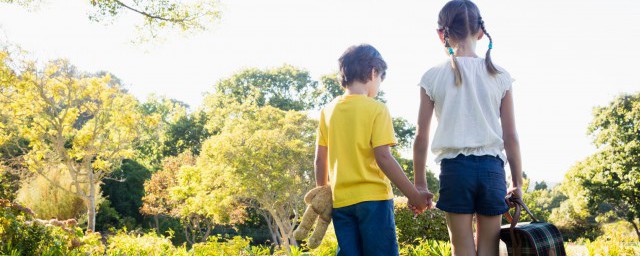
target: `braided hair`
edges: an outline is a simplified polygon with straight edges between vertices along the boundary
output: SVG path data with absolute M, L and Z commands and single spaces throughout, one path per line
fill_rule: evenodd
M 490 75 L 495 75 L 500 73 L 492 62 L 490 54 L 493 44 L 492 37 L 488 34 L 478 8 L 474 3 L 468 0 L 451 0 L 444 6 L 440 12 L 438 21 L 439 29 L 443 34 L 445 44 L 451 59 L 451 64 L 454 71 L 456 85 L 459 86 L 462 84 L 462 74 L 455 56 L 452 44 L 466 39 L 466 38 L 479 32 L 480 28 L 486 34 L 490 41 L 489 48 L 486 53 L 485 64 Z

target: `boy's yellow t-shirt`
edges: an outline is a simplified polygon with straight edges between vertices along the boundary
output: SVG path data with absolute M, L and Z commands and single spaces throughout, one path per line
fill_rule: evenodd
M 384 104 L 364 95 L 343 95 L 335 98 L 332 102 L 325 106 L 321 112 L 319 125 L 317 133 L 317 144 L 328 148 L 328 158 L 329 178 L 333 193 L 333 208 L 339 208 L 366 201 L 388 200 L 394 198 L 390 182 L 377 164 L 373 149 L 379 146 L 397 144 L 393 128 L 392 119 L 387 108 Z

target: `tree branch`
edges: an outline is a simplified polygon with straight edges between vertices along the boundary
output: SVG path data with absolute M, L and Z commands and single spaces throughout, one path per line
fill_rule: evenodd
M 166 18 L 161 16 L 155 15 L 136 9 L 125 4 L 120 1 L 116 0 L 115 2 L 125 8 L 142 15 L 152 19 L 156 19 L 176 23 L 182 23 L 188 21 L 194 20 L 196 18 L 192 19 L 188 19 L 186 18 L 180 19 Z

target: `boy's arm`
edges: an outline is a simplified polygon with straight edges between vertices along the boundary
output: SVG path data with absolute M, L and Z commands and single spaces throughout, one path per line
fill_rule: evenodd
M 413 149 L 414 175 L 414 182 L 417 189 L 421 191 L 428 191 L 428 186 L 426 179 L 426 163 L 429 141 L 429 131 L 434 107 L 434 103 L 426 93 L 425 88 L 420 88 L 420 106 L 418 115 L 418 119 L 416 131 L 416 136 Z
M 409 200 L 409 204 L 410 204 L 416 207 L 421 211 L 427 208 L 428 194 L 418 192 L 411 182 L 409 180 L 400 166 L 391 154 L 389 145 L 384 145 L 374 148 L 374 154 L 378 165 L 385 174 L 401 191 Z
M 521 156 L 518 136 L 515 125 L 515 116 L 513 106 L 513 97 L 510 89 L 506 94 L 502 100 L 500 109 L 501 119 L 501 123 L 503 131 L 503 137 L 505 149 L 511 172 L 512 180 L 512 187 L 508 190 L 516 195 L 514 196 L 522 197 L 522 184 L 523 186 L 522 175 Z
M 323 186 L 328 184 L 328 168 L 327 163 L 328 163 L 327 159 L 328 155 L 326 146 L 317 145 L 316 150 L 315 163 L 314 170 L 315 168 L 316 186 Z

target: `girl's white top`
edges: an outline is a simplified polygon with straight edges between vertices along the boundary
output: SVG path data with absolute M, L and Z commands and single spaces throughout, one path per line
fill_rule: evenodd
M 500 157 L 506 163 L 500 118 L 500 111 L 501 101 L 507 91 L 511 90 L 513 81 L 508 72 L 501 68 L 497 67 L 501 73 L 493 76 L 488 73 L 484 59 L 471 57 L 456 57 L 462 74 L 462 83 L 459 87 L 455 85 L 454 73 L 450 60 L 430 69 L 423 75 L 419 84 L 435 104 L 435 111 L 438 124 L 432 146 L 432 152 L 436 155 L 435 163 L 440 163 L 442 159 L 454 158 L 459 154 L 480 156 L 485 155 L 491 155 Z

